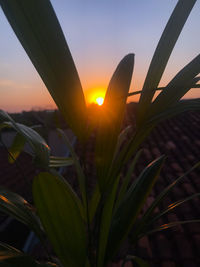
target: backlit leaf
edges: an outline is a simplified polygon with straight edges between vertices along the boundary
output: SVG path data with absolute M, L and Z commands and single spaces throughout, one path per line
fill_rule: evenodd
M 113 158 L 117 143 L 118 135 L 120 133 L 122 121 L 124 115 L 126 102 L 131 80 L 132 76 L 134 61 L 134 54 L 129 54 L 123 58 L 117 67 L 112 77 L 107 90 L 105 97 L 104 103 L 101 110 L 101 114 L 99 122 L 96 145 L 96 157 L 97 173 L 99 180 L 100 190 L 104 189 L 107 182 L 107 173 L 111 162 Z
M 178 38 L 187 19 L 196 1 L 197 0 L 179 0 L 163 32 L 154 54 L 143 86 L 142 93 L 140 98 L 139 107 L 138 120 L 140 124 L 147 114 L 146 112 L 151 103 L 153 97 L 155 92 L 156 91 L 152 90 L 157 88 L 166 66 L 170 56 Z
M 184 112 L 198 110 L 200 110 L 200 99 L 187 99 L 189 100 L 184 100 L 180 101 L 176 104 L 171 106 L 171 107 L 151 117 L 147 123 L 151 124 L 154 123 L 158 124 L 159 122 L 163 120 L 168 119 Z
M 139 237 L 141 237 L 145 235 L 149 235 L 157 232 L 160 231 L 166 230 L 173 227 L 184 224 L 193 223 L 200 223 L 200 219 L 195 219 L 197 220 L 192 220 L 178 221 L 172 222 L 165 224 L 162 225 L 154 229 L 144 233 Z
M 53 246 L 56 253 L 59 258 L 64 266 L 76 267 L 79 266 L 84 266 L 86 259 L 86 231 L 79 207 L 76 200 L 77 197 L 74 193 L 69 185 L 50 173 L 41 173 L 34 179 L 33 188 L 33 192 L 34 200 L 39 216 L 44 227 L 46 231 L 48 237 Z
M 10 0 L 0 0 L 1 6 L 9 22 L 15 33 L 28 55 L 43 81 L 67 122 L 78 136 L 81 136 L 85 129 L 85 121 L 86 107 L 82 88 L 74 62 L 55 13 L 49 0 L 20 0 L 16 1 Z
M 199 81 L 199 77 L 196 78 L 194 77 L 200 73 L 200 55 L 197 56 L 179 72 L 168 84 L 165 88 L 166 89 L 161 91 L 161 92 L 154 101 L 151 106 L 150 112 L 150 116 L 161 112 L 177 102 L 178 101 Z

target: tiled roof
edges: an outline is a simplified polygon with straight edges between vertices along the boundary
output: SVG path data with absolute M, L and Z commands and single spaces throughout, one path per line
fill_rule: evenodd
M 153 131 L 142 146 L 143 151 L 136 168 L 136 176 L 140 173 L 143 167 L 159 156 L 165 154 L 167 158 L 158 181 L 155 186 L 151 195 L 148 199 L 147 205 L 151 203 L 160 192 L 168 185 L 181 175 L 187 171 L 196 163 L 200 160 L 200 112 L 188 112 L 160 123 Z M 194 266 L 200 266 L 200 223 L 193 223 L 189 224 L 181 225 L 170 229 L 155 233 L 147 237 L 142 238 L 135 249 L 136 255 L 147 259 L 151 262 L 152 266 L 183 266 L 187 267 Z M 196 169 L 186 177 L 178 184 L 174 188 L 172 192 L 163 199 L 162 205 L 159 209 L 160 211 L 175 201 L 182 199 L 192 194 L 200 192 L 200 169 Z M 185 220 L 200 219 L 200 198 L 198 197 L 189 201 L 174 209 L 162 217 L 155 226 L 179 220 Z

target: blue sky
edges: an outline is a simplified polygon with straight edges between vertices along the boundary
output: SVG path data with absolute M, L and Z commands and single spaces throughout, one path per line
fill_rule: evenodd
M 141 89 L 151 58 L 164 28 L 171 13 L 177 2 L 176 0 L 163 1 L 159 0 L 83 0 L 53 0 L 51 1 L 59 20 L 76 64 L 85 93 L 97 88 L 106 88 L 110 78 L 116 66 L 123 56 L 129 53 L 135 53 L 135 65 L 131 90 L 136 90 Z M 2 11 L 0 9 L 0 34 L 1 38 L 0 47 L 0 108 L 9 111 L 17 111 L 44 108 L 53 108 L 55 106 L 48 92 L 17 39 L 11 29 Z M 160 85 L 165 85 L 179 70 L 200 52 L 200 38 L 199 34 L 200 16 L 200 1 L 197 1 L 189 17 L 172 54 Z M 200 92 L 195 89 L 186 97 L 200 97 Z

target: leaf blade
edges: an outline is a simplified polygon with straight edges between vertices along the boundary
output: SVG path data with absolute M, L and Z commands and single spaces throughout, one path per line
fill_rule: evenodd
M 135 221 L 147 197 L 158 177 L 161 168 L 164 161 L 164 157 L 160 157 L 149 165 L 144 170 L 139 177 L 136 184 L 135 182 L 132 187 L 131 186 L 125 196 L 123 201 L 115 213 L 113 219 L 107 249 L 107 257 L 113 256 L 117 249 L 121 243 L 126 237 L 128 233 Z M 137 205 L 134 204 L 137 203 Z
M 153 56 L 143 87 L 141 95 L 139 102 L 138 121 L 140 122 L 144 119 L 147 109 L 151 103 L 152 99 L 154 95 L 154 91 L 151 89 L 157 88 L 168 61 L 169 58 L 178 38 L 187 19 L 193 7 L 197 0 L 186 1 L 188 0 L 179 0 L 170 18 L 167 23 Z
M 33 191 L 34 201 L 36 206 L 43 225 L 51 242 L 52 243 L 56 253 L 59 257 L 62 263 L 67 266 L 84 266 L 86 259 L 86 237 L 85 226 L 83 221 L 81 215 L 77 202 L 75 201 L 75 197 L 69 186 L 54 175 L 47 173 L 40 173 L 35 179 L 33 185 Z M 48 183 L 48 187 L 46 186 Z
M 191 172 L 197 168 L 199 168 L 200 166 L 200 162 L 199 162 L 196 164 L 189 170 L 185 173 L 179 177 L 173 182 L 164 189 L 156 198 L 150 206 L 146 211 L 140 220 L 140 222 L 138 226 L 135 229 L 132 236 L 132 240 L 135 241 L 138 237 L 139 233 L 144 229 L 146 225 L 151 219 L 152 214 L 155 209 L 161 202 L 164 198 L 174 187 L 176 185 L 183 180 L 184 176 L 185 177 Z
M 125 106 L 131 81 L 134 63 L 134 54 L 129 54 L 123 58 L 118 65 L 110 81 L 105 97 L 104 103 L 101 110 L 101 114 L 97 133 L 96 150 L 96 155 L 95 153 L 96 160 L 97 172 L 100 190 L 103 190 L 107 182 L 107 173 L 111 162 L 113 158 L 117 143 L 118 134 L 119 134 L 123 117 L 125 110 Z
M 199 77 L 195 78 L 200 72 L 200 55 L 198 55 L 181 70 L 177 73 L 175 77 L 171 80 L 165 88 L 166 89 L 161 91 L 161 92 L 154 101 L 151 106 L 150 112 L 150 116 L 157 114 L 168 108 L 172 105 L 179 101 L 199 80 Z
M 15 33 L 39 74 L 50 93 L 66 120 L 77 135 L 81 136 L 84 128 L 86 109 L 84 96 L 81 84 L 74 62 L 60 26 L 50 1 L 46 0 L 41 1 L 29 0 L 30 1 L 22 0 L 18 1 L 6 0 L 1 0 L 0 2 L 2 9 Z M 80 121 L 77 125 L 76 121 Z

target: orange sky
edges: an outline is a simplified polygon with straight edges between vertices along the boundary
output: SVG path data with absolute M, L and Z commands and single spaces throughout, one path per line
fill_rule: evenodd
M 127 0 L 126 2 L 113 0 L 107 1 L 91 1 L 73 0 L 63 1 L 51 0 L 69 46 L 77 68 L 87 101 L 98 96 L 97 91 L 99 90 L 102 96 L 116 67 L 120 60 L 128 53 L 135 53 L 135 63 L 132 81 L 130 91 L 137 90 L 141 90 L 143 82 L 156 46 L 169 17 L 177 1 L 165 1 L 145 0 L 137 1 Z M 2 11 L 0 9 L 0 34 L 1 38 L 0 47 L 0 108 L 10 112 L 18 112 L 23 110 L 55 108 L 55 105 L 47 90 L 9 25 Z M 176 73 L 193 59 L 199 53 L 200 44 L 199 25 L 200 3 L 198 0 L 181 34 L 171 56 L 164 74 L 161 81 L 160 86 L 165 86 Z M 194 89 L 189 92 L 186 96 L 188 98 L 200 97 L 200 90 Z M 139 96 L 130 97 L 128 101 L 137 101 Z

